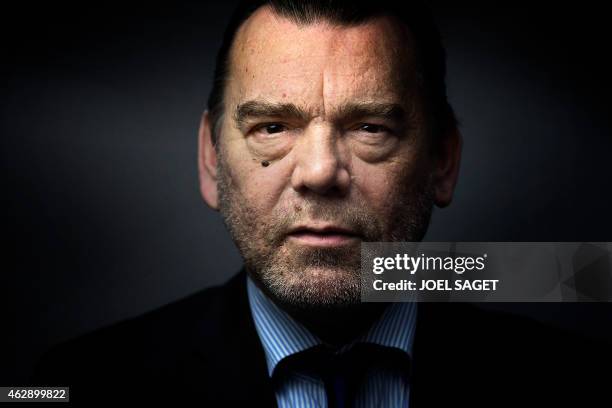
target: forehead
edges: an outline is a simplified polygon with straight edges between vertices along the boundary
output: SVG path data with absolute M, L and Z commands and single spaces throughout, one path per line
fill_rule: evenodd
M 349 26 L 323 21 L 299 25 L 292 21 L 276 14 L 267 6 L 256 11 L 242 26 L 238 32 L 230 53 L 230 68 L 228 86 L 228 93 L 235 100 L 261 99 L 276 100 L 291 99 L 295 102 L 320 108 L 323 103 L 343 103 L 354 99 L 397 102 L 415 85 L 416 79 L 413 39 L 408 29 L 389 17 L 375 17 L 361 24 Z

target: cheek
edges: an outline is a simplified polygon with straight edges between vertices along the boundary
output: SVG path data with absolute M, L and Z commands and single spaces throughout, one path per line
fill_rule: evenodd
M 240 205 L 248 207 L 252 211 L 257 212 L 259 216 L 266 216 L 276 204 L 284 186 L 284 182 L 287 178 L 284 174 L 284 166 L 279 162 L 273 162 L 267 167 L 262 166 L 260 158 L 253 158 L 243 145 L 242 149 L 232 146 L 228 149 L 232 152 L 227 155 L 227 165 L 229 169 L 230 187 L 239 194 Z
M 408 158 L 400 160 L 393 160 L 378 164 L 356 163 L 353 167 L 353 171 L 355 187 L 370 205 L 380 213 L 388 210 L 398 199 L 397 195 L 407 190 L 403 187 L 417 182 L 418 173 L 417 168 L 416 161 Z
M 379 213 L 385 208 L 386 204 L 392 199 L 394 187 L 394 182 L 395 178 L 390 177 L 388 173 L 378 168 L 364 170 L 362 172 L 355 171 L 355 177 L 354 179 L 355 187 L 364 198 L 369 205 Z

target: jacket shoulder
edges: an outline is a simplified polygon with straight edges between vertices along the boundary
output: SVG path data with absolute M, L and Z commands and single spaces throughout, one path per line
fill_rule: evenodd
M 570 401 L 581 406 L 587 406 L 608 392 L 607 380 L 600 376 L 600 372 L 608 370 L 612 362 L 610 347 L 605 341 L 590 338 L 573 331 L 554 327 L 524 316 L 484 308 L 480 305 L 443 303 L 422 306 L 416 330 L 414 360 L 415 398 L 426 401 L 433 394 L 442 399 L 453 398 L 478 385 L 478 391 L 467 395 L 471 406 L 489 406 L 503 395 L 507 403 L 520 404 L 529 401 L 542 405 L 559 403 L 564 406 Z M 436 395 L 435 391 L 442 383 L 449 394 Z M 444 405 L 452 401 L 444 401 L 437 405 Z
M 140 384 L 168 384 L 185 382 L 185 378 L 206 366 L 213 367 L 220 364 L 217 359 L 224 342 L 236 335 L 237 326 L 228 322 L 247 321 L 250 317 L 245 306 L 246 290 L 240 282 L 243 276 L 239 274 L 223 285 L 207 288 L 143 314 L 104 327 L 61 343 L 45 353 L 36 366 L 32 380 L 32 384 L 52 386 L 57 385 L 74 386 L 78 389 L 89 389 L 95 384 L 132 384 L 136 387 Z

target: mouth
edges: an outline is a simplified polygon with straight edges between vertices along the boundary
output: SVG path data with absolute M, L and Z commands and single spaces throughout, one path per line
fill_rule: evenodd
M 361 236 L 353 230 L 339 226 L 329 225 L 302 225 L 291 229 L 287 237 L 292 241 L 304 245 L 323 247 L 336 247 L 354 244 L 360 242 Z

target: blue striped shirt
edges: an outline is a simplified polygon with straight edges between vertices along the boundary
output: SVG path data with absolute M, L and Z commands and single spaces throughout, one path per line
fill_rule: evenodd
M 256 329 L 264 349 L 269 377 L 274 377 L 276 368 L 280 361 L 287 357 L 324 343 L 305 327 L 276 305 L 247 277 L 248 298 Z M 364 335 L 346 346 L 341 350 L 346 350 L 358 342 L 372 343 L 385 347 L 395 348 L 411 355 L 416 323 L 416 303 L 394 303 L 388 307 L 378 320 Z M 372 369 L 367 372 L 364 383 L 355 397 L 355 407 L 408 407 L 410 387 L 407 376 L 394 371 Z M 327 408 L 327 399 L 323 380 L 295 371 L 282 371 L 282 378 L 274 378 L 276 398 L 279 408 L 292 407 L 314 407 Z

